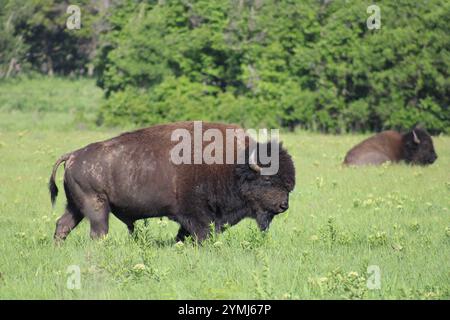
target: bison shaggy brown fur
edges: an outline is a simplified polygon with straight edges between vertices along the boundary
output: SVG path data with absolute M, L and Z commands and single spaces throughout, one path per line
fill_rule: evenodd
M 411 164 L 426 165 L 432 164 L 437 158 L 434 148 L 432 138 L 424 129 L 416 128 L 406 133 L 402 134 L 396 131 L 390 130 L 379 133 L 363 141 L 352 148 L 346 155 L 344 161 L 344 165 L 378 165 L 388 161 L 393 162 L 398 162 L 403 160 L 407 163 Z
M 295 185 L 295 171 L 293 162 L 286 150 L 279 144 L 279 171 L 273 175 L 262 175 L 246 158 L 245 163 L 237 164 L 174 164 L 170 157 L 170 151 L 176 143 L 170 139 L 174 129 L 185 129 L 193 133 L 194 122 L 182 122 L 155 126 L 123 134 L 108 140 L 94 143 L 64 155 L 55 163 L 49 184 L 52 201 L 54 203 L 58 191 L 55 181 L 56 170 L 61 163 L 65 162 L 64 185 L 67 202 L 65 213 L 58 219 L 54 236 L 56 240 L 65 239 L 70 232 L 84 218 L 89 219 L 91 238 L 97 238 L 108 234 L 108 221 L 110 212 L 127 225 L 130 232 L 134 231 L 134 222 L 139 219 L 165 216 L 181 225 L 176 240 L 182 240 L 187 236 L 191 236 L 200 241 L 208 236 L 211 224 L 214 223 L 216 231 L 220 232 L 226 225 L 234 225 L 244 218 L 255 218 L 261 230 L 267 230 L 274 216 L 288 209 L 288 198 Z M 203 123 L 203 131 L 213 128 L 222 131 L 224 138 L 226 129 L 240 129 L 238 126 L 214 123 Z M 249 153 L 249 136 L 243 145 L 235 144 L 237 152 Z M 263 143 L 257 143 L 258 148 L 262 148 Z M 258 165 L 263 166 L 258 157 Z

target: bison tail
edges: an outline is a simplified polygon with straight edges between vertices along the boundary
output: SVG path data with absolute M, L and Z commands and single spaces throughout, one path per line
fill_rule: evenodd
M 49 181 L 49 188 L 51 199 L 52 206 L 54 206 L 56 198 L 58 194 L 58 190 L 57 186 L 55 182 L 55 178 L 57 170 L 60 164 L 68 159 L 70 155 L 70 153 L 69 153 L 60 157 L 56 162 L 53 167 L 52 173 L 50 178 Z

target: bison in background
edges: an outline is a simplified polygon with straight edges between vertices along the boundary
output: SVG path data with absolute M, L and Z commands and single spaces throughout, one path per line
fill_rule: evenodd
M 417 165 L 428 165 L 433 163 L 437 158 L 434 148 L 431 136 L 423 129 L 417 127 L 406 133 L 402 134 L 396 131 L 390 130 L 379 133 L 363 141 L 352 148 L 346 155 L 344 160 L 344 164 L 357 166 L 362 165 L 379 165 L 387 161 L 394 162 L 398 162 L 403 160 L 407 163 Z
M 289 154 L 277 143 L 278 149 L 279 169 L 275 175 L 261 175 L 262 164 L 259 158 L 249 161 L 249 137 L 247 136 L 244 144 L 234 141 L 237 153 L 246 152 L 245 163 L 237 164 L 173 164 L 170 153 L 176 143 L 171 138 L 172 132 L 177 129 L 185 129 L 193 135 L 194 122 L 182 122 L 155 126 L 123 134 L 108 140 L 94 143 L 64 155 L 55 163 L 49 184 L 53 204 L 58 192 L 55 182 L 55 175 L 59 165 L 65 161 L 64 185 L 67 201 L 65 212 L 56 223 L 55 240 L 64 240 L 84 217 L 90 221 L 90 234 L 92 238 L 102 237 L 108 233 L 108 221 L 110 212 L 126 224 L 131 233 L 134 229 L 134 222 L 139 219 L 165 216 L 181 225 L 176 240 L 183 240 L 187 235 L 201 241 L 209 235 L 211 222 L 215 224 L 216 231 L 220 232 L 226 224 L 233 225 L 247 217 L 255 219 L 261 230 L 267 230 L 274 216 L 288 210 L 288 198 L 295 185 L 295 171 L 293 162 Z M 220 130 L 226 137 L 225 129 L 242 129 L 237 126 L 213 123 L 203 123 L 203 130 L 212 129 Z M 270 150 L 271 143 L 255 143 L 257 148 L 266 147 Z

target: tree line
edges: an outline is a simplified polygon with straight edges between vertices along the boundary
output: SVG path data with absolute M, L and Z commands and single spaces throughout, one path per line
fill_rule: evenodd
M 189 119 L 235 122 L 248 127 L 264 126 L 271 127 L 302 128 L 326 132 L 375 131 L 387 128 L 406 129 L 419 122 L 433 133 L 450 133 L 450 115 L 449 106 L 450 32 L 447 19 L 450 14 L 450 3 L 444 0 L 412 1 L 379 1 L 380 29 L 370 29 L 367 24 L 371 1 L 317 0 L 219 0 L 77 1 L 81 11 L 81 29 L 69 30 L 66 26 L 68 1 L 42 0 L 0 0 L 0 77 L 4 78 L 31 72 L 48 74 L 94 76 L 106 97 L 99 110 L 98 123 L 113 125 L 129 124 L 142 125 Z

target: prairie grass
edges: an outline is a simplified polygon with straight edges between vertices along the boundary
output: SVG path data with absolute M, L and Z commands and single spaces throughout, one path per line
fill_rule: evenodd
M 434 137 L 435 146 L 440 159 L 430 167 L 414 167 L 401 164 L 359 168 L 342 168 L 341 162 L 345 152 L 366 135 L 347 135 L 337 136 L 300 132 L 282 134 L 282 140 L 294 159 L 297 172 L 297 185 L 290 198 L 290 210 L 275 218 L 268 232 L 264 234 L 259 232 L 254 221 L 246 220 L 221 234 L 214 235 L 201 246 L 190 243 L 175 243 L 176 224 L 165 219 L 151 219 L 139 222 L 135 236 L 129 236 L 126 227 L 115 218 L 111 217 L 109 237 L 99 241 L 89 240 L 88 224 L 85 220 L 73 231 L 62 246 L 55 246 L 52 240 L 56 219 L 62 214 L 65 201 L 64 192 L 60 193 L 55 210 L 51 208 L 47 186 L 48 178 L 55 160 L 62 154 L 90 143 L 116 135 L 120 130 L 81 126 L 74 113 L 64 113 L 52 109 L 42 112 L 34 110 L 10 111 L 0 106 L 0 229 L 0 299 L 40 298 L 45 299 L 106 299 L 113 298 L 136 299 L 343 299 L 450 299 L 450 138 L 446 136 Z M 67 269 L 72 264 L 81 268 L 81 290 L 67 289 Z M 381 289 L 369 291 L 367 267 L 377 265 L 381 271 Z M 57 183 L 62 191 L 62 172 L 60 168 Z M 0 92 L 7 90 L 0 85 Z

